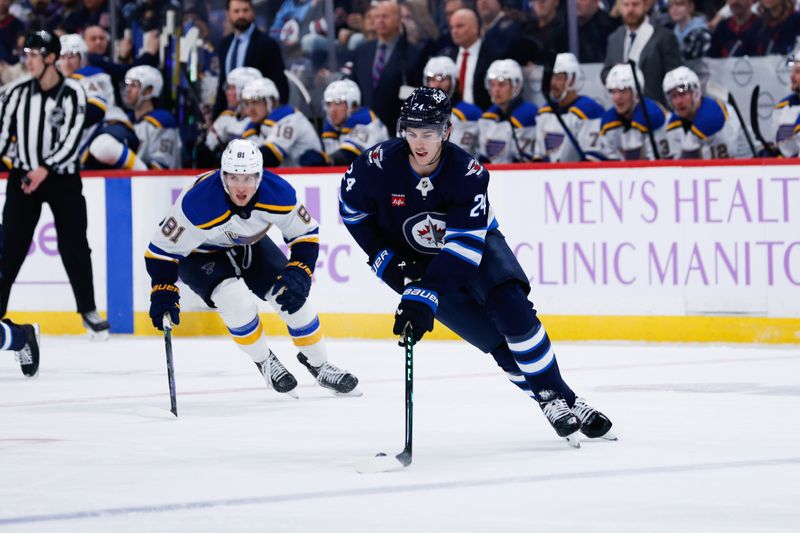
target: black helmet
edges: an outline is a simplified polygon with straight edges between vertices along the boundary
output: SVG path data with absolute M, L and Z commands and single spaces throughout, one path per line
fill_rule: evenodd
M 451 103 L 447 93 L 440 89 L 429 87 L 421 87 L 414 90 L 404 103 L 401 109 L 398 124 L 398 132 L 402 135 L 407 127 L 442 129 L 442 133 L 450 125 Z
M 30 33 L 27 37 L 24 44 L 24 49 L 28 50 L 39 51 L 43 56 L 52 53 L 59 57 L 61 49 L 60 39 L 48 31 L 41 30 Z

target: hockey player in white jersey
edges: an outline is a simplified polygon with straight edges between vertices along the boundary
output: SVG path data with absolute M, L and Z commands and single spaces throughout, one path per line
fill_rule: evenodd
M 249 122 L 241 138 L 253 140 L 261 149 L 265 167 L 320 166 L 328 164 L 321 141 L 314 127 L 305 115 L 290 105 L 279 106 L 279 93 L 273 81 L 267 77 L 247 82 L 241 92 Z
M 690 68 L 682 66 L 668 72 L 665 76 L 662 85 L 673 112 L 668 119 L 667 136 L 670 146 L 670 151 L 677 159 L 715 159 L 742 158 L 752 156 L 742 127 L 735 113 L 731 111 L 726 103 L 702 94 L 699 78 Z
M 478 123 L 483 111 L 477 106 L 471 103 L 456 99 L 454 94 L 457 86 L 457 68 L 455 62 L 447 56 L 438 56 L 430 59 L 423 70 L 423 82 L 425 86 L 441 89 L 447 93 L 451 100 L 452 109 L 450 142 L 455 144 L 474 156 L 478 156 L 479 127 Z
M 149 168 L 160 169 L 181 168 L 181 146 L 177 122 L 173 115 L 165 110 L 155 108 L 153 101 L 160 96 L 163 86 L 163 78 L 158 70 L 148 65 L 139 65 L 126 72 L 124 97 L 126 105 L 133 110 L 135 119 L 134 129 L 140 142 L 138 154 Z
M 592 98 L 580 94 L 584 80 L 584 74 L 574 54 L 568 53 L 559 53 L 555 59 L 549 93 L 555 107 L 547 105 L 540 108 L 537 118 L 537 130 L 535 159 L 540 160 L 558 162 L 579 161 L 583 159 L 603 159 L 599 144 L 600 123 L 604 108 Z M 568 132 L 561 125 L 556 113 L 561 117 Z
M 348 165 L 366 149 L 389 138 L 388 131 L 386 127 L 373 111 L 365 107 L 361 107 L 361 93 L 357 84 L 353 80 L 345 79 L 331 82 L 325 90 L 323 96 L 323 103 L 326 113 L 326 119 L 323 126 L 322 139 L 325 151 L 332 165 Z
M 775 142 L 783 157 L 797 157 L 800 152 L 800 140 L 798 136 L 800 132 L 800 48 L 788 56 L 787 61 L 790 68 L 790 84 L 791 94 L 782 99 L 775 107 L 772 114 L 772 119 L 775 130 Z
M 205 144 L 211 152 L 221 151 L 230 140 L 241 137 L 249 121 L 241 101 L 241 93 L 245 84 L 251 80 L 263 78 L 261 73 L 257 68 L 243 66 L 232 69 L 226 78 L 225 96 L 228 106 L 214 121 L 210 127 L 205 138 Z
M 523 100 L 521 95 L 523 83 L 522 71 L 518 63 L 512 59 L 495 60 L 488 69 L 485 80 L 485 84 L 493 104 L 478 120 L 479 130 L 479 158 L 481 162 L 504 163 L 532 161 L 536 134 L 538 109 L 533 103 Z
M 666 127 L 667 111 L 655 101 L 645 97 L 643 103 L 639 100 L 635 85 L 631 64 L 617 64 L 610 70 L 606 79 L 606 87 L 614 104 L 602 116 L 599 142 L 604 156 L 611 160 L 654 160 L 653 146 L 648 132 L 651 126 L 658 154 L 660 159 L 669 159 L 669 144 L 666 138 Z M 636 68 L 639 86 L 644 87 L 644 80 L 642 72 Z
M 150 316 L 155 327 L 161 329 L 165 314 L 174 325 L 180 323 L 178 276 L 211 307 L 216 309 L 239 348 L 252 358 L 270 389 L 293 396 L 297 381 L 268 347 L 254 295 L 270 304 L 287 325 L 290 336 L 300 351 L 298 359 L 316 379 L 318 384 L 336 393 L 353 393 L 358 381 L 354 375 L 329 363 L 318 316 L 309 299 L 313 273 L 319 250 L 319 225 L 297 200 L 295 190 L 279 176 L 263 168 L 262 155 L 257 145 L 250 140 L 236 139 L 228 144 L 222 156 L 220 169 L 203 174 L 181 194 L 159 225 L 145 253 L 145 261 L 152 285 Z M 279 228 L 291 252 L 289 260 L 266 235 L 272 224 Z

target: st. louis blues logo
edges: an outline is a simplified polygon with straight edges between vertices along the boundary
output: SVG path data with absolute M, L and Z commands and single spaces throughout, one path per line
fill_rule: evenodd
M 446 230 L 445 213 L 424 212 L 416 215 L 406 220 L 403 224 L 403 232 L 407 242 L 414 249 L 422 253 L 431 254 L 436 254 L 444 245 L 444 237 Z
M 382 170 L 382 166 L 383 152 L 381 146 L 379 145 L 369 152 L 368 159 L 368 163 L 377 167 Z
M 466 168 L 468 168 L 467 172 L 464 176 L 469 176 L 474 174 L 479 175 L 483 172 L 484 169 L 480 163 L 476 159 L 472 159 Z
M 491 158 L 495 157 L 499 155 L 505 150 L 506 146 L 506 142 L 502 140 L 492 140 L 487 140 L 486 147 L 487 157 Z

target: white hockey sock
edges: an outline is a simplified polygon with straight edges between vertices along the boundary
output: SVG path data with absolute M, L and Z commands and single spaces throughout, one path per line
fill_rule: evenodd
M 280 305 L 276 304 L 270 290 L 267 296 L 267 300 L 278 313 L 280 318 L 287 326 L 288 331 L 295 345 L 308 359 L 313 366 L 319 366 L 327 361 L 327 349 L 319 319 L 315 309 L 309 298 L 299 310 L 292 314 L 280 310 Z
M 263 326 L 258 315 L 258 310 L 252 294 L 242 279 L 229 278 L 225 280 L 216 287 L 212 293 L 211 298 L 215 304 L 221 317 L 237 346 L 251 357 L 255 363 L 264 362 L 270 351 L 263 330 Z

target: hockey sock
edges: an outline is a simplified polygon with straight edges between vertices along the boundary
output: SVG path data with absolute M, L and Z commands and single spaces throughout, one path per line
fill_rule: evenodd
M 527 395 L 534 398 L 530 385 L 517 364 L 513 354 L 506 343 L 502 343 L 499 347 L 492 351 L 491 353 L 499 367 L 503 370 L 510 381 Z
M 530 387 L 533 397 L 539 401 L 546 401 L 555 395 L 562 395 L 570 407 L 575 403 L 575 394 L 561 377 L 554 350 L 544 327 L 519 283 L 515 281 L 510 281 L 495 288 L 489 295 L 486 302 L 487 310 L 499 332 L 505 336 L 508 347 L 519 369 Z
M 15 324 L 7 319 L 3 319 L 0 323 L 0 350 L 8 350 L 17 351 L 21 350 L 27 341 L 25 333 L 21 326 Z
M 221 317 L 238 347 L 250 356 L 254 362 L 259 363 L 265 361 L 270 352 L 264 335 L 263 326 L 258 315 L 258 310 L 252 295 L 243 280 L 230 278 L 220 283 L 212 293 L 211 298 L 216 306 Z
M 285 323 L 294 344 L 308 359 L 313 366 L 319 366 L 327 361 L 327 349 L 319 319 L 315 309 L 308 298 L 298 311 L 291 314 L 280 310 L 280 305 L 276 304 L 270 290 L 266 299 L 278 313 L 281 320 Z

